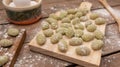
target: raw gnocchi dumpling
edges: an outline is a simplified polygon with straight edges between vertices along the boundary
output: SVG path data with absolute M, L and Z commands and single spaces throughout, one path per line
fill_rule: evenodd
M 75 15 L 71 14 L 66 17 L 69 18 L 71 20 L 75 18 Z
M 54 22 L 52 23 L 51 24 L 51 29 L 55 29 L 54 30 L 58 28 L 58 23 Z
M 53 35 L 52 36 L 50 40 L 52 44 L 54 44 L 58 43 L 61 38 L 62 40 L 62 34 L 58 33 L 57 33 Z
M 87 27 L 87 26 L 92 24 L 92 21 L 86 21 L 85 23 L 85 27 Z
M 65 34 L 68 38 L 72 38 L 74 35 L 74 30 L 72 28 L 68 28 L 65 32 Z
M 94 39 L 94 35 L 89 33 L 86 33 L 82 35 L 82 39 L 86 42 L 92 41 Z
M 62 21 L 62 23 L 70 23 L 72 21 L 68 18 L 63 18 Z
M 79 29 L 84 30 L 84 25 L 80 23 L 79 24 L 75 24 L 74 27 L 75 29 Z
M 57 20 L 60 20 L 60 17 L 53 13 L 48 16 L 51 18 L 53 18 Z
M 87 9 L 78 9 L 78 11 L 82 12 L 83 16 L 84 16 L 90 11 Z
M 96 13 L 91 13 L 90 15 L 90 19 L 94 20 L 100 16 Z
M 104 34 L 99 30 L 96 30 L 94 33 L 95 37 L 98 39 L 103 39 L 104 38 Z
M 68 12 L 66 11 L 60 11 L 60 16 L 59 14 L 60 19 L 62 19 L 68 15 Z
M 15 28 L 10 28 L 7 30 L 7 34 L 10 36 L 13 36 L 14 37 L 19 35 L 19 30 Z
M 78 11 L 74 9 L 73 9 L 69 9 L 67 10 L 68 14 L 74 14 Z
M 86 56 L 90 55 L 91 51 L 90 48 L 87 47 L 83 45 L 80 46 L 76 48 L 76 53 L 77 55 Z
M 46 37 L 42 34 L 38 34 L 40 35 L 37 35 L 36 40 L 37 44 L 42 45 L 44 45 L 46 41 Z
M 52 18 L 47 18 L 46 20 L 49 24 L 53 23 L 57 23 L 57 20 Z
M 83 41 L 81 40 L 83 39 L 76 37 L 72 37 L 74 38 L 70 39 L 69 44 L 72 46 L 76 46 L 81 45 Z
M 88 17 L 86 16 L 82 16 L 81 18 L 80 16 L 80 21 L 84 22 L 88 20 Z
M 76 15 L 74 16 L 79 18 L 83 16 L 82 12 L 78 12 L 75 14 Z
M 79 29 L 77 30 L 75 30 L 75 37 L 81 37 L 83 35 L 83 31 Z
M 105 24 L 106 20 L 103 18 L 97 18 L 95 21 L 96 26 L 97 25 L 100 25 Z
M 104 43 L 102 40 L 94 40 L 91 45 L 91 48 L 94 50 L 99 50 L 103 47 Z
M 67 28 L 61 28 L 63 27 L 59 28 L 56 30 L 56 33 L 62 33 L 60 34 L 65 35 L 65 30 L 66 32 Z
M 9 57 L 5 55 L 1 56 L 0 57 L 0 66 L 2 66 L 8 62 L 9 61 Z
M 59 26 L 61 27 L 66 28 L 72 27 L 73 26 L 69 23 L 63 23 Z
M 41 25 L 43 30 L 49 29 L 49 23 L 47 22 L 43 22 Z
M 0 40 L 0 46 L 3 47 L 8 47 L 13 45 L 13 41 L 8 39 L 4 39 Z
M 49 29 L 45 30 L 43 32 L 46 37 L 49 37 L 53 35 L 53 30 Z
M 93 24 L 89 25 L 88 25 L 86 29 L 88 30 L 86 31 L 93 32 L 97 29 L 97 26 Z
M 63 39 L 59 41 L 61 42 L 58 43 L 58 49 L 59 51 L 64 53 L 68 51 L 68 43 L 66 42 L 67 41 Z
M 80 19 L 78 18 L 74 18 L 71 22 L 73 25 L 78 24 L 80 23 Z

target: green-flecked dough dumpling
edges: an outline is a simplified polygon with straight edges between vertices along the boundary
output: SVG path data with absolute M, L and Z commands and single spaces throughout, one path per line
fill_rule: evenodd
M 72 21 L 70 19 L 66 17 L 67 18 L 64 18 L 62 19 L 62 23 L 70 23 Z
M 86 29 L 88 30 L 86 31 L 93 32 L 97 29 L 97 26 L 93 24 L 89 25 L 88 25 Z
M 60 19 L 62 19 L 68 15 L 68 12 L 66 11 L 60 11 L 60 16 L 59 14 Z
M 45 30 L 43 32 L 46 37 L 49 37 L 53 35 L 53 30 L 49 29 Z
M 98 39 L 103 39 L 104 38 L 104 34 L 99 30 L 96 30 L 94 33 L 95 37 Z
M 75 37 L 74 36 L 71 40 L 70 38 L 69 45 L 73 46 L 77 46 L 82 44 L 82 42 L 83 42 L 81 38 Z
M 52 18 L 47 18 L 46 20 L 49 24 L 53 23 L 57 23 L 57 20 Z
M 53 18 L 57 20 L 60 20 L 60 17 L 53 13 L 48 16 L 51 18 Z
M 96 26 L 97 25 L 100 25 L 105 24 L 106 20 L 102 18 L 97 18 L 95 21 Z
M 85 27 L 87 27 L 87 26 L 92 24 L 92 21 L 86 21 L 85 23 Z
M 61 27 L 66 28 L 72 27 L 73 26 L 69 23 L 63 23 L 59 26 Z
M 83 16 L 88 15 L 86 14 L 90 11 L 87 9 L 78 9 L 78 11 L 82 12 Z
M 80 16 L 80 21 L 84 22 L 88 20 L 88 17 L 86 16 L 82 16 L 81 18 Z
M 88 34 L 84 34 L 83 33 L 82 38 L 85 42 L 88 42 L 94 39 L 94 35 L 92 34 L 90 34 L 86 33 Z
M 64 53 L 68 51 L 68 43 L 66 42 L 67 41 L 63 39 L 59 41 L 61 42 L 58 43 L 58 49 L 59 51 Z
M 15 28 L 10 28 L 7 30 L 7 34 L 10 36 L 13 36 L 14 37 L 19 35 L 19 30 Z
M 4 39 L 0 40 L 0 46 L 3 47 L 9 47 L 13 45 L 13 41 L 8 39 Z
M 50 40 L 52 44 L 54 44 L 58 43 L 61 38 L 62 40 L 62 34 L 58 33 L 57 33 L 53 35 L 52 36 Z
M 60 34 L 65 35 L 65 30 L 66 32 L 67 28 L 61 28 L 63 27 L 59 28 L 56 30 L 56 33 L 62 33 Z
M 49 23 L 47 22 L 43 22 L 41 25 L 43 30 L 49 29 Z
M 99 50 L 103 47 L 104 43 L 102 40 L 94 40 L 91 45 L 91 48 L 94 50 Z
M 74 30 L 72 28 L 68 28 L 65 32 L 65 34 L 68 38 L 72 38 L 74 35 Z
M 74 16 L 79 18 L 83 16 L 82 12 L 78 12 L 75 14 L 76 15 Z
M 71 14 L 66 17 L 69 18 L 71 20 L 75 18 L 75 15 Z
M 69 9 L 67 10 L 68 14 L 74 14 L 78 11 L 75 9 Z
M 73 25 L 78 24 L 80 23 L 80 19 L 78 18 L 74 18 L 71 22 Z
M 75 37 L 81 37 L 83 35 L 83 31 L 79 29 L 77 30 L 75 30 Z
M 0 57 L 0 66 L 2 66 L 8 62 L 9 61 L 9 57 L 5 55 L 1 56 Z
M 79 29 L 84 30 L 84 25 L 80 23 L 75 25 L 74 26 L 75 29 Z
M 42 34 L 38 34 L 40 35 L 37 35 L 36 40 L 37 44 L 42 45 L 44 45 L 46 41 L 46 37 Z
M 87 47 L 83 45 L 82 45 L 76 48 L 76 54 L 82 56 L 86 56 L 90 55 L 91 51 L 90 48 Z
M 55 29 L 54 30 L 58 28 L 58 23 L 54 22 L 52 23 L 51 24 L 51 29 Z
M 96 13 L 91 13 L 90 15 L 90 19 L 94 20 L 100 16 Z

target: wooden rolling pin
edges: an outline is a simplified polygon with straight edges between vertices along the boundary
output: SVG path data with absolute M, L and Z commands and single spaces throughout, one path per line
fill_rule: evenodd
M 118 17 L 115 13 L 114 9 L 110 6 L 106 0 L 99 0 L 99 1 L 107 10 L 112 16 L 118 24 L 119 30 L 120 33 L 120 17 Z

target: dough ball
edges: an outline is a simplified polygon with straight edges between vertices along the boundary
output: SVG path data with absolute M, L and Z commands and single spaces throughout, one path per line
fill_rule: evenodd
M 75 25 L 74 26 L 75 29 L 79 29 L 84 30 L 84 25 L 80 23 Z
M 82 12 L 78 12 L 75 14 L 76 15 L 74 16 L 79 18 L 83 16 Z
M 92 21 L 86 21 L 85 23 L 85 27 L 87 27 L 87 26 L 92 24 Z
M 85 42 L 88 42 L 94 39 L 94 35 L 90 34 L 86 33 L 88 34 L 84 34 L 83 33 L 82 38 Z
M 49 37 L 53 35 L 53 30 L 49 29 L 48 30 L 44 30 L 43 32 L 46 37 Z
M 38 36 L 37 34 L 36 40 L 37 44 L 42 45 L 44 45 L 46 41 L 46 37 L 44 35 L 40 34 Z
M 50 40 L 52 44 L 54 44 L 58 43 L 61 38 L 62 40 L 62 35 L 59 33 L 52 35 L 51 39 Z
M 104 38 L 104 34 L 99 30 L 96 30 L 94 33 L 95 37 L 98 39 L 103 39 Z
M 10 28 L 7 30 L 7 34 L 10 36 L 13 36 L 14 37 L 19 35 L 19 30 L 15 28 Z
M 66 17 L 69 18 L 71 20 L 75 18 L 75 15 L 71 14 Z
M 68 14 L 74 14 L 78 11 L 74 9 L 73 9 L 69 9 L 67 10 Z
M 75 37 L 81 37 L 83 35 L 83 31 L 78 29 L 79 30 L 75 30 Z
M 51 29 L 55 29 L 54 30 L 58 28 L 58 23 L 54 22 L 52 23 L 51 24 Z
M 80 19 L 78 18 L 74 18 L 71 22 L 73 25 L 78 24 L 80 23 Z
M 90 48 L 87 47 L 83 45 L 82 45 L 78 47 L 77 46 L 76 51 L 77 55 L 86 56 L 90 55 L 91 51 Z
M 65 35 L 65 31 L 68 29 L 65 28 L 58 28 L 56 31 L 56 33 L 62 33 L 60 34 Z
M 106 20 L 102 18 L 97 18 L 95 21 L 96 25 L 100 25 L 105 24 Z
M 59 26 L 61 27 L 66 28 L 72 27 L 73 26 L 69 23 L 63 23 Z
M 60 16 L 59 14 L 60 19 L 62 19 L 68 15 L 68 12 L 66 11 L 60 11 Z
M 81 40 L 83 39 L 76 37 L 72 37 L 74 38 L 70 39 L 69 44 L 72 46 L 76 46 L 81 45 L 83 41 Z
M 8 47 L 13 45 L 13 41 L 8 39 L 4 39 L 0 40 L 0 46 L 3 47 Z
M 0 57 L 0 65 L 1 67 L 9 61 L 9 57 L 5 55 L 1 56 Z
M 102 40 L 94 40 L 91 45 L 91 48 L 94 50 L 99 50 L 103 47 L 104 43 Z
M 49 29 L 49 23 L 47 22 L 43 22 L 41 25 L 43 30 Z
M 62 23 L 70 23 L 72 21 L 68 18 L 63 18 L 62 21 Z
M 68 42 L 67 44 L 66 40 L 63 39 L 59 41 L 61 42 L 58 43 L 58 50 L 61 52 L 67 52 L 68 50 Z
M 91 13 L 90 15 L 90 19 L 94 20 L 100 16 L 96 13 Z
M 65 34 L 68 38 L 72 38 L 74 35 L 74 30 L 72 28 L 68 28 L 65 32 Z
M 93 32 L 96 30 L 97 26 L 93 24 L 89 25 L 88 25 L 86 29 L 88 30 L 86 31 Z
M 53 23 L 57 23 L 57 20 L 52 18 L 47 18 L 46 20 L 49 24 Z
M 51 18 L 53 18 L 57 20 L 60 20 L 60 17 L 53 13 L 48 16 Z
M 78 11 L 82 12 L 83 16 L 88 15 L 86 14 L 90 11 L 86 9 L 78 9 Z
M 88 17 L 86 16 L 82 16 L 81 18 L 80 16 L 80 21 L 84 22 L 88 20 Z

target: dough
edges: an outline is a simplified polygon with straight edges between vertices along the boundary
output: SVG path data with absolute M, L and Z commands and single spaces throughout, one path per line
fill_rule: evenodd
M 73 26 L 69 23 L 63 23 L 59 26 L 61 27 L 66 28 L 72 27 Z
M 104 38 L 104 34 L 99 30 L 96 30 L 94 33 L 95 37 L 98 39 L 103 39 Z
M 74 38 L 70 39 L 69 44 L 72 46 L 76 46 L 81 45 L 83 41 L 81 40 L 83 39 L 76 37 L 72 37 Z
M 72 38 L 74 35 L 74 30 L 72 28 L 68 28 L 65 33 L 65 34 L 68 38 Z
M 92 21 L 86 21 L 85 23 L 85 27 L 87 27 L 87 26 L 92 24 Z
M 97 29 L 97 26 L 93 24 L 89 25 L 88 25 L 86 29 L 88 30 L 86 31 L 93 32 Z
M 86 33 L 88 34 L 84 34 L 82 35 L 82 39 L 86 42 L 88 42 L 94 39 L 94 35 L 92 34 Z
M 71 14 L 66 17 L 69 18 L 71 20 L 75 18 L 75 15 Z
M 74 9 L 73 9 L 69 9 L 67 10 L 68 14 L 74 14 L 78 11 Z
M 40 35 L 37 35 L 36 40 L 36 42 L 40 45 L 44 45 L 46 41 L 46 37 L 42 34 L 38 34 Z
M 50 40 L 52 44 L 54 44 L 58 43 L 61 38 L 62 40 L 62 35 L 59 33 L 57 33 L 53 35 L 52 36 Z
M 100 16 L 96 13 L 91 13 L 90 15 L 90 19 L 94 20 Z
M 74 26 L 75 29 L 79 29 L 84 30 L 84 25 L 80 23 L 75 25 Z
M 49 29 L 49 23 L 47 22 L 42 22 L 41 25 L 43 30 Z
M 0 56 L 0 66 L 2 67 L 3 65 L 9 61 L 9 60 L 8 56 L 4 55 L 2 56 Z
M 102 40 L 94 40 L 91 45 L 91 48 L 94 50 L 100 50 L 103 46 L 104 44 Z
M 67 28 L 58 28 L 56 31 L 56 33 L 62 33 L 60 34 L 65 35 L 65 30 L 66 32 Z
M 68 18 L 63 18 L 62 21 L 62 23 L 70 23 L 72 21 Z
M 57 23 L 57 20 L 52 18 L 47 18 L 46 20 L 49 24 L 53 23 Z
M 44 30 L 43 32 L 46 37 L 49 37 L 53 35 L 53 30 L 49 29 L 48 30 Z
M 83 16 L 85 16 L 89 11 L 90 10 L 84 9 L 78 9 L 78 11 L 82 12 Z
M 0 39 L 0 46 L 3 47 L 8 47 L 13 45 L 13 41 L 11 40 L 6 39 L 2 39 L 1 41 Z
M 80 16 L 80 21 L 84 22 L 88 20 L 88 17 L 86 16 L 82 16 L 81 18 Z
M 75 37 L 81 37 L 83 35 L 83 31 L 79 29 L 77 30 L 75 30 Z
M 68 15 L 68 12 L 66 11 L 60 11 L 60 16 L 59 14 L 60 19 L 62 19 Z
M 82 12 L 78 12 L 75 14 L 76 15 L 74 16 L 79 18 L 83 16 Z
M 95 21 L 96 25 L 100 25 L 105 24 L 106 20 L 102 18 L 97 18 Z
M 13 36 L 14 37 L 19 35 L 19 30 L 15 28 L 10 28 L 7 30 L 7 34 L 10 36 Z
M 74 18 L 71 22 L 73 25 L 78 24 L 80 23 L 80 19 L 78 18 Z
M 77 55 L 86 56 L 90 55 L 91 51 L 89 50 L 91 49 L 83 45 L 82 45 L 78 47 L 77 46 L 76 51 Z
M 51 29 L 55 29 L 54 30 L 58 28 L 58 23 L 54 22 L 52 23 L 51 24 Z
M 60 20 L 60 17 L 53 13 L 48 16 L 51 18 L 53 18 L 57 20 Z

